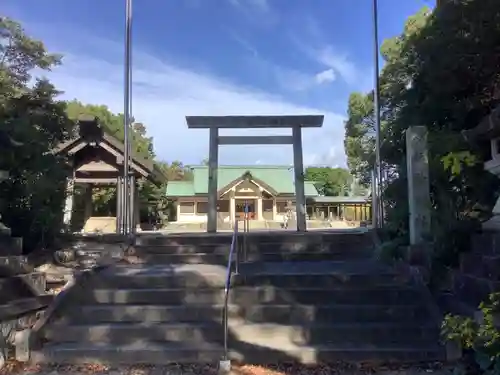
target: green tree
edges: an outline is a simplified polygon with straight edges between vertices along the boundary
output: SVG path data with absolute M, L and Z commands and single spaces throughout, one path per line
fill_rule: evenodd
M 49 70 L 61 62 L 61 56 L 48 53 L 43 43 L 27 35 L 21 25 L 17 22 L 7 17 L 0 17 L 0 100 L 4 100 L 9 96 L 15 95 L 27 90 L 27 85 L 31 78 L 31 71 L 36 68 L 44 70 Z
M 346 153 L 348 167 L 351 173 L 364 182 L 369 181 L 374 162 L 374 152 L 375 142 L 374 135 L 375 129 L 373 115 L 373 95 L 365 95 L 356 91 L 350 95 L 348 103 L 348 118 L 345 123 L 345 134 L 344 145 Z
M 327 196 L 344 196 L 348 195 L 351 183 L 352 183 L 352 175 L 345 169 L 341 168 L 319 167 L 308 167 L 305 171 L 305 180 L 314 182 L 314 184 L 319 194 Z
M 19 147 L 3 149 L 0 161 L 0 168 L 10 171 L 10 178 L 0 184 L 0 195 L 4 204 L 0 208 L 4 221 L 12 230 L 15 235 L 24 236 L 27 250 L 49 243 L 60 228 L 62 206 L 64 199 L 64 187 L 66 174 L 64 158 L 47 153 L 50 149 L 73 134 L 74 123 L 65 115 L 65 103 L 56 100 L 57 90 L 46 80 L 38 80 L 34 85 L 30 85 L 31 73 L 34 69 L 47 70 L 60 63 L 60 56 L 48 53 L 43 43 L 28 36 L 19 23 L 5 17 L 0 18 L 0 130 L 9 137 L 20 143 Z
M 2 183 L 0 195 L 4 200 L 5 205 L 2 209 L 3 218 L 14 234 L 24 237 L 27 249 L 49 244 L 61 227 L 61 213 L 63 209 L 67 171 L 65 157 L 55 156 L 48 151 L 72 134 L 74 123 L 65 116 L 65 103 L 55 99 L 57 92 L 47 81 L 39 81 L 34 88 L 19 96 L 9 98 L 0 109 L 0 121 L 3 129 L 15 140 L 20 142 L 21 146 L 13 148 L 7 165 L 0 168 L 8 168 L 11 177 Z

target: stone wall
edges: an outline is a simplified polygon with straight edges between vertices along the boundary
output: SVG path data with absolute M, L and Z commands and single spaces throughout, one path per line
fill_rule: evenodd
M 481 302 L 487 300 L 489 295 L 494 292 L 500 291 L 500 233 L 490 232 L 476 233 L 472 239 L 470 251 L 461 255 L 460 260 L 460 264 L 458 268 L 449 270 L 447 283 L 444 286 L 440 296 L 440 305 L 444 311 L 456 314 L 472 316 Z

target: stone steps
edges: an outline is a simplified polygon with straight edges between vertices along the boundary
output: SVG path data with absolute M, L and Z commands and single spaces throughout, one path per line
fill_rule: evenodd
M 257 286 L 271 286 L 275 288 L 284 290 L 299 289 L 312 289 L 321 284 L 324 288 L 339 289 L 337 288 L 350 289 L 363 288 L 366 284 L 375 287 L 396 287 L 400 285 L 399 276 L 391 273 L 377 275 L 373 274 L 355 274 L 333 273 L 328 275 L 322 274 L 271 274 L 234 276 L 231 283 L 233 288 L 240 286 L 248 287 Z M 118 289 L 126 285 L 128 289 L 173 289 L 177 288 L 188 291 L 196 288 L 223 287 L 224 280 L 217 275 L 205 275 L 201 277 L 197 274 L 187 277 L 177 278 L 158 273 L 156 274 L 128 276 L 124 275 L 104 276 L 97 277 L 89 281 L 89 286 L 110 289 Z
M 263 253 L 249 252 L 246 254 L 239 253 L 241 262 L 270 262 L 293 261 L 299 262 L 306 261 L 344 261 L 349 260 L 364 259 L 372 253 L 367 251 L 350 252 L 334 251 L 328 252 L 324 251 L 298 252 L 281 252 L 277 250 L 274 252 L 267 252 Z M 138 257 L 140 261 L 149 264 L 214 264 L 226 267 L 228 260 L 229 246 L 225 253 L 209 253 L 199 252 L 175 254 L 161 253 L 150 253 L 137 249 L 134 255 Z
M 417 305 L 341 305 L 337 304 L 321 305 L 275 304 L 254 305 L 246 307 L 233 304 L 228 306 L 230 318 L 238 317 L 248 322 L 261 323 L 271 322 L 288 325 L 333 322 L 337 324 L 368 323 L 375 321 L 382 323 L 402 323 L 410 321 L 414 322 L 426 322 L 428 315 L 424 307 Z M 220 320 L 222 315 L 223 305 L 204 305 L 200 304 L 172 305 L 127 305 L 104 304 L 100 305 L 80 306 L 71 311 L 67 311 L 66 315 L 60 318 L 59 322 L 67 324 L 99 324 L 127 322 L 134 323 L 141 322 L 145 323 L 186 322 L 198 322 Z
M 229 324 L 231 343 L 257 336 L 262 340 L 273 341 L 278 337 L 282 340 L 299 345 L 326 344 L 341 345 L 347 343 L 358 346 L 367 345 L 375 345 L 379 346 L 412 344 L 416 345 L 433 344 L 438 332 L 437 327 L 417 324 L 393 323 L 361 323 L 343 324 L 331 323 L 303 325 L 285 325 L 274 323 L 247 323 L 234 319 Z M 76 342 L 84 344 L 101 343 L 109 343 L 117 345 L 139 341 L 145 341 L 153 343 L 170 342 L 190 342 L 198 344 L 209 343 L 223 344 L 223 327 L 219 319 L 212 321 L 181 323 L 177 322 L 165 323 L 158 323 L 144 322 L 133 324 L 126 322 L 105 324 L 75 325 L 56 324 L 45 331 L 45 339 L 62 343 Z
M 106 343 L 87 345 L 83 345 L 79 343 L 51 344 L 46 345 L 43 351 L 36 351 L 32 353 L 32 362 L 39 363 L 78 364 L 98 363 L 108 365 L 129 364 L 139 364 L 156 365 L 176 363 L 214 363 L 222 357 L 223 351 L 221 345 L 197 345 L 182 343 L 163 343 L 137 342 L 133 344 L 118 346 Z M 281 362 L 292 362 L 297 361 L 308 364 L 335 362 L 373 362 L 380 363 L 382 357 L 387 362 L 409 362 L 413 363 L 437 361 L 442 359 L 441 347 L 435 346 L 397 346 L 381 348 L 375 348 L 371 345 L 361 346 L 341 345 L 313 346 L 275 345 L 278 347 L 267 347 L 243 343 L 240 348 L 232 348 L 230 352 L 230 358 L 244 363 L 263 364 L 275 364 Z
M 229 299 L 229 346 L 231 358 L 251 363 L 274 363 L 282 361 L 320 362 L 395 361 L 413 362 L 442 359 L 442 351 L 439 345 L 439 326 L 432 321 L 420 290 L 389 268 L 370 259 L 369 235 L 354 233 L 285 235 L 254 234 L 253 241 L 273 244 L 252 251 L 266 261 L 242 263 L 239 275 L 233 275 Z M 33 355 L 34 361 L 63 363 L 96 362 L 111 364 L 165 364 L 175 362 L 215 362 L 221 359 L 223 339 L 222 310 L 227 267 L 219 262 L 227 256 L 229 236 L 194 235 L 189 241 L 187 236 L 165 236 L 154 239 L 144 237 L 137 256 L 169 257 L 164 259 L 184 259 L 204 253 L 204 263 L 174 263 L 164 262 L 114 266 L 99 271 L 68 292 L 66 307 L 53 315 L 36 335 L 45 345 Z M 284 260 L 284 254 L 297 256 L 292 260 Z M 338 254 L 327 260 L 326 254 Z M 310 254 L 322 254 L 317 259 Z
M 326 253 L 330 252 L 353 253 L 358 253 L 366 256 L 367 255 L 365 246 L 370 247 L 364 240 L 350 240 L 346 239 L 342 241 L 328 242 L 297 243 L 293 242 L 282 242 L 270 239 L 268 242 L 258 243 L 249 239 L 247 241 L 247 249 L 249 253 L 255 252 L 261 254 L 272 253 L 270 254 L 283 253 L 298 253 L 319 252 Z M 136 251 L 148 254 L 175 254 L 204 253 L 208 253 L 227 254 L 230 247 L 230 240 L 229 242 L 212 244 L 211 243 L 189 244 L 144 245 L 137 245 L 133 247 Z M 238 242 L 241 244 L 244 240 L 240 238 Z M 351 246 L 352 248 L 346 250 L 346 246 Z
M 284 304 L 289 303 L 314 304 L 320 301 L 328 301 L 328 303 L 368 305 L 379 304 L 402 304 L 406 303 L 413 304 L 416 298 L 420 298 L 420 293 L 413 288 L 396 286 L 384 288 L 352 288 L 348 290 L 341 288 L 334 289 L 314 288 L 299 288 L 293 289 L 289 288 L 285 290 L 271 286 L 260 286 L 256 287 L 238 287 L 238 292 L 231 291 L 230 302 L 240 305 L 249 306 L 254 304 L 271 303 Z M 95 289 L 74 297 L 75 302 L 89 304 L 142 304 L 147 305 L 161 302 L 167 304 L 200 303 L 209 304 L 223 304 L 224 295 L 222 287 L 208 288 L 180 289 L 176 288 L 148 289 Z
M 273 243 L 274 244 L 300 246 L 309 246 L 329 244 L 338 244 L 339 246 L 352 245 L 353 247 L 361 245 L 371 245 L 371 239 L 367 230 L 357 228 L 353 229 L 346 229 L 319 231 L 312 231 L 306 234 L 290 231 L 257 231 L 246 233 L 246 239 L 249 245 L 259 248 L 261 244 Z M 136 242 L 136 246 L 191 246 L 208 245 L 213 246 L 228 245 L 231 243 L 232 233 L 219 233 L 211 234 L 205 233 L 177 234 L 174 233 L 166 235 L 139 235 Z M 239 242 L 243 242 L 244 234 L 240 232 L 238 236 Z

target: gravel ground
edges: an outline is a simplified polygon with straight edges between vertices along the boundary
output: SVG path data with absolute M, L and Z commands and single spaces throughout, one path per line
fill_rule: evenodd
M 71 366 L 28 366 L 13 362 L 9 362 L 0 371 L 0 375 L 89 375 L 93 374 L 98 375 L 213 375 L 218 374 L 216 367 L 207 365 L 179 365 L 157 366 L 134 366 L 114 368 L 109 368 L 99 365 Z M 233 366 L 232 375 L 357 375 L 452 375 L 452 368 L 444 368 L 438 364 L 427 366 L 398 368 L 365 366 L 358 368 L 341 364 L 308 366 L 293 364 L 282 364 L 274 366 L 261 366 L 243 365 Z

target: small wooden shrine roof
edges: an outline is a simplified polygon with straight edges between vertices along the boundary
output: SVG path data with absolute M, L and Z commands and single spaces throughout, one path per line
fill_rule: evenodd
M 116 157 L 122 164 L 124 159 L 125 147 L 124 143 L 113 136 L 105 132 L 99 123 L 99 119 L 94 116 L 80 116 L 78 121 L 79 127 L 79 132 L 78 136 L 61 143 L 52 150 L 53 154 L 66 153 L 71 156 L 82 150 L 88 146 L 98 146 L 106 152 Z M 131 159 L 130 168 L 145 178 L 156 184 L 162 183 L 166 178 L 160 169 L 156 166 L 154 162 L 139 155 L 135 152 L 131 151 Z

